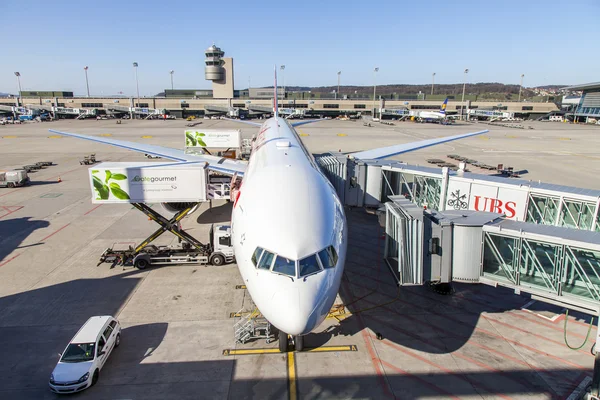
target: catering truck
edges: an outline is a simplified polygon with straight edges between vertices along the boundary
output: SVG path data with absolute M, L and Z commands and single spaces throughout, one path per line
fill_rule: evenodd
M 100 259 L 100 263 L 105 262 L 122 265 L 132 265 L 140 269 L 153 265 L 178 264 L 211 264 L 219 266 L 234 261 L 234 256 L 231 241 L 231 228 L 227 225 L 212 225 L 208 243 L 203 243 L 181 228 L 181 220 L 196 210 L 199 203 L 218 198 L 229 198 L 229 184 L 220 181 L 221 177 L 211 175 L 204 164 L 179 165 L 166 162 L 136 162 L 132 163 L 114 162 L 101 163 L 89 169 L 90 188 L 92 196 L 92 202 L 98 204 L 131 204 L 162 227 L 136 246 L 129 246 L 125 249 L 118 249 L 114 246 L 105 250 Z M 166 231 L 171 231 L 179 240 L 179 244 L 172 246 L 158 246 L 151 243 Z M 161 204 L 167 215 L 161 214 L 158 209 L 152 208 L 151 204 Z M 218 190 L 224 191 L 218 197 Z

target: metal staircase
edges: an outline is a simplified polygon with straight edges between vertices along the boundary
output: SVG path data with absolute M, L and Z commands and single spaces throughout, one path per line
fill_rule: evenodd
M 274 337 L 271 332 L 271 325 L 256 308 L 255 310 L 250 313 L 245 312 L 242 310 L 236 314 L 241 318 L 234 324 L 234 338 L 236 343 L 244 344 L 251 340 L 264 338 L 268 344 Z

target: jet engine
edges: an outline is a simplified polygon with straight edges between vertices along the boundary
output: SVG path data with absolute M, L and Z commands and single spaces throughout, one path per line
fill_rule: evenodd
M 199 203 L 191 202 L 171 202 L 169 203 L 161 203 L 162 208 L 169 213 L 172 214 L 185 210 L 187 208 L 193 207 L 192 211 L 189 214 L 193 213 L 196 209 L 198 207 Z

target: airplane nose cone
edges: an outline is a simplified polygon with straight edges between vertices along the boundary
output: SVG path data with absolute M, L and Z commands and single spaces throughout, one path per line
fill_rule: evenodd
M 291 288 L 277 292 L 273 297 L 273 303 L 278 308 L 279 312 L 268 320 L 280 330 L 291 335 L 299 335 L 309 333 L 315 326 L 317 322 L 316 313 L 312 313 L 316 305 L 309 299 L 302 299 L 297 288 Z

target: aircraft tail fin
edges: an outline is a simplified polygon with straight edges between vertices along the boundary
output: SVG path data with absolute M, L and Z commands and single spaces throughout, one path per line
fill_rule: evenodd
M 275 64 L 274 75 L 274 117 L 277 118 L 278 116 L 278 99 L 277 80 L 277 67 Z
M 448 101 L 448 98 L 446 98 L 441 107 L 439 112 L 442 114 L 446 114 L 446 110 Z

